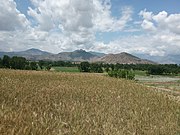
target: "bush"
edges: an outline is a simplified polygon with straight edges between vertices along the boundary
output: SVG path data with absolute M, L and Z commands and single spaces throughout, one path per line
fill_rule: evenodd
M 50 63 L 48 66 L 47 64 L 46 68 L 45 66 L 46 70 L 50 71 L 50 70 L 52 66 Z
M 94 73 L 103 73 L 103 70 L 101 65 L 96 63 L 92 63 L 90 66 L 90 71 Z
M 115 70 L 113 71 L 109 71 L 108 74 L 110 77 L 121 78 L 123 78 L 131 80 L 135 79 L 135 75 L 132 71 L 128 70 Z

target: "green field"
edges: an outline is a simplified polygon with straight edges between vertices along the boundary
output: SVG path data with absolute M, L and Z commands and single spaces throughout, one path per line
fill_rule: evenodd
M 79 67 L 53 67 L 51 68 L 58 72 L 80 72 L 78 68 Z
M 148 71 L 135 70 L 134 73 L 137 77 L 137 75 L 140 76 L 147 76 L 146 72 Z
M 174 91 L 179 91 L 180 93 L 180 76 L 172 76 L 156 75 L 152 75 L 148 76 L 142 75 L 136 75 L 136 78 L 135 76 L 136 81 L 140 83 L 140 84 L 144 84 L 148 86 L 155 86 L 153 87 L 168 89 Z
M 62 73 L 43 71 L 29 71 L 7 70 L 0 70 L 0 134 L 3 135 L 161 135 L 178 135 L 180 132 L 180 102 L 178 102 L 168 95 L 157 91 L 152 88 L 148 88 L 131 81 L 113 78 L 95 74 L 75 73 Z

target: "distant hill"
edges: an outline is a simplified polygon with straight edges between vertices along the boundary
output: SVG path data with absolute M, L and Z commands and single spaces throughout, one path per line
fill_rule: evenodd
M 102 57 L 106 55 L 105 53 L 102 53 L 90 51 L 89 53 L 90 53 L 99 57 Z
M 25 51 L 18 52 L 19 54 L 24 55 L 49 55 L 53 53 L 51 53 L 37 49 L 31 48 L 33 49 L 29 49 Z
M 47 55 L 51 55 L 51 53 L 37 49 L 31 48 L 33 49 L 29 49 L 25 51 L 13 52 L 0 52 L 0 57 L 4 57 L 2 56 L 7 55 L 11 57 L 14 56 L 20 56 L 24 57 L 28 59 L 32 59 L 37 56 L 44 55 L 42 56 Z
M 114 63 L 125 64 L 154 64 L 156 63 L 149 60 L 143 59 L 142 59 L 128 53 L 124 52 L 117 54 L 109 54 L 102 57 L 97 60 L 100 61 L 107 63 L 111 63 L 116 64 Z
M 86 50 L 79 49 L 81 50 L 76 50 L 72 52 L 62 52 L 58 54 L 52 55 L 49 57 L 49 60 L 57 60 L 72 61 L 89 61 L 93 59 L 97 58 L 97 56 L 85 51 Z
M 139 58 L 131 54 L 123 52 L 124 53 L 114 54 L 107 54 L 95 52 L 88 52 L 84 50 L 80 49 L 81 50 L 76 50 L 72 52 L 62 52 L 57 54 L 53 54 L 45 51 L 40 51 L 42 50 L 32 48 L 25 51 L 15 52 L 0 52 L 0 57 L 2 57 L 5 55 L 7 55 L 11 57 L 14 56 L 20 56 L 24 57 L 29 60 L 33 60 L 36 61 L 40 60 L 59 61 L 76 61 L 80 62 L 83 61 L 96 62 L 111 63 L 116 64 L 114 63 L 127 64 L 131 64 L 129 63 L 138 64 L 154 64 L 155 62 Z
M 144 59 L 149 59 L 156 62 L 163 64 L 168 64 L 166 63 L 173 64 L 180 64 L 180 55 L 174 55 L 170 54 L 172 55 L 160 56 L 153 56 L 146 54 L 135 54 L 136 56 L 146 58 Z

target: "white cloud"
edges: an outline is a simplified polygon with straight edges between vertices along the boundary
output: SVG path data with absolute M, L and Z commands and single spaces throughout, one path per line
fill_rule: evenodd
M 12 0 L 0 0 L 0 50 L 9 51 L 25 50 L 28 48 L 36 48 L 56 53 L 63 51 L 71 51 L 77 49 L 81 49 L 92 50 L 109 53 L 119 53 L 123 51 L 131 53 L 140 53 L 163 56 L 169 54 L 179 54 L 180 48 L 180 14 L 168 14 L 165 10 L 156 14 L 143 10 L 138 14 L 143 17 L 143 21 L 135 20 L 130 27 L 128 23 L 132 20 L 133 11 L 131 7 L 125 7 L 120 10 L 122 11 L 118 13 L 119 17 L 112 16 L 111 10 L 112 6 L 111 0 L 31 0 L 33 7 L 29 7 L 28 12 L 30 20 L 27 20 L 26 16 L 16 9 L 16 3 Z M 118 32 L 128 32 L 129 36 L 122 36 L 106 44 L 102 41 L 97 42 L 95 36 L 96 32 L 104 33 L 113 32 Z M 141 26 L 146 31 L 141 34 L 141 29 L 137 29 Z M 136 35 L 132 32 L 138 32 L 142 35 Z M 30 25 L 29 21 L 32 22 Z
M 60 33 L 63 33 L 59 35 L 61 36 L 65 36 L 70 39 L 69 43 L 67 43 L 67 47 L 70 43 L 70 45 L 75 45 L 80 46 L 83 44 L 87 46 L 94 38 L 93 25 L 92 20 L 94 7 L 93 6 L 93 1 L 91 0 L 83 1 L 85 0 L 75 0 L 77 1 L 71 0 L 65 0 L 67 1 L 61 0 L 42 0 L 36 1 L 38 0 L 32 0 L 32 2 L 35 6 L 36 8 L 35 9 L 29 8 L 28 14 L 34 18 L 38 24 L 37 29 L 39 30 L 46 31 L 50 31 L 54 29 L 59 29 Z
M 126 7 L 122 8 L 121 12 L 122 16 L 119 18 L 112 17 L 110 9 L 111 9 L 111 4 L 106 3 L 102 5 L 99 1 L 95 1 L 96 15 L 95 13 L 94 21 L 95 29 L 102 32 L 117 31 L 119 31 L 123 30 L 126 26 L 128 22 L 132 20 L 131 16 L 132 16 L 133 11 L 131 7 Z
M 143 20 L 142 24 L 141 25 L 143 29 L 150 31 L 155 31 L 156 29 L 156 28 L 152 22 L 147 20 Z
M 139 15 L 141 16 L 146 20 L 152 20 L 153 13 L 151 12 L 147 12 L 147 10 L 145 9 L 141 11 L 140 11 Z
M 32 29 L 28 29 L 25 31 L 19 31 L 7 32 L 9 31 L 0 32 L 0 49 L 4 51 L 17 51 L 24 50 L 32 48 L 35 48 L 48 51 L 55 53 L 59 53 L 58 52 L 63 50 L 63 46 L 67 45 L 69 43 L 69 40 L 65 37 L 64 36 L 59 34 L 60 33 L 51 33 L 44 31 L 38 31 L 37 29 L 31 28 Z M 67 47 L 69 46 L 65 46 Z M 68 40 L 68 43 L 67 42 Z
M 170 54 L 179 54 L 180 50 L 180 14 L 169 14 L 165 11 L 160 12 L 156 14 L 154 14 L 145 10 L 142 11 L 138 14 L 143 17 L 143 20 L 141 24 L 142 28 L 148 33 L 149 33 L 149 42 L 147 39 L 147 41 L 148 45 L 150 40 L 151 41 L 153 41 L 151 46 L 149 47 L 147 47 L 149 51 L 149 54 L 154 55 L 158 55 L 162 56 Z M 145 40 L 148 37 L 144 37 Z
M 16 3 L 12 0 L 1 0 L 0 3 L 0 31 L 11 31 L 25 28 L 27 27 L 29 23 L 24 14 L 21 14 L 16 8 Z
M 116 31 L 120 31 L 124 29 L 129 21 L 131 21 L 131 16 L 133 12 L 131 7 L 126 7 L 122 8 L 122 13 L 121 17 L 118 18 L 112 17 L 111 12 L 111 1 L 109 0 L 68 0 L 31 0 L 32 4 L 36 7 L 33 9 L 29 6 L 28 15 L 34 18 L 33 22 L 37 22 L 37 24 L 34 28 L 40 31 L 47 31 L 47 32 L 55 30 L 59 30 L 60 32 L 60 36 L 66 37 L 69 41 L 63 48 L 67 48 L 65 46 L 68 48 L 69 45 L 74 46 L 77 48 L 89 49 L 94 42 L 95 40 L 95 33 L 98 31 L 103 32 Z
M 28 14 L 34 18 L 38 23 L 38 27 L 42 30 L 49 30 L 56 26 L 56 27 L 60 25 L 60 29 L 68 31 L 68 30 L 72 31 L 76 31 L 80 29 L 80 27 L 87 28 L 94 28 L 95 30 L 104 31 L 118 31 L 123 29 L 130 20 L 131 22 L 131 16 L 133 12 L 131 7 L 126 7 L 122 8 L 122 13 L 118 13 L 123 15 L 120 18 L 112 17 L 111 10 L 111 0 L 85 0 L 87 1 L 81 0 L 65 0 L 67 1 L 61 0 L 31 0 L 34 5 L 36 7 L 35 9 L 29 8 Z M 48 23 L 47 25 L 47 21 L 48 19 Z
M 141 25 L 143 29 L 148 30 L 157 30 L 159 32 L 168 32 L 176 34 L 180 34 L 180 14 L 173 14 L 167 15 L 169 14 L 165 11 L 160 12 L 157 14 L 156 15 L 151 12 L 149 12 L 145 10 L 142 11 L 138 14 L 143 17 L 144 20 L 143 21 Z
M 102 42 L 96 42 L 94 46 L 90 49 L 98 51 L 109 53 L 109 52 L 114 53 L 127 52 L 131 53 L 148 54 L 152 56 L 164 56 L 170 54 L 179 54 L 180 48 L 180 36 L 172 34 L 154 34 L 156 35 L 150 34 L 142 34 L 144 35 L 139 35 L 137 36 L 133 35 L 129 36 L 121 37 L 118 39 L 106 44 Z

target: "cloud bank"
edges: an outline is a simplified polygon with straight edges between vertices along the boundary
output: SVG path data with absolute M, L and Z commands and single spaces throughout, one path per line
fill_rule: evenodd
M 16 2 L 12 0 L 0 0 L 0 51 L 11 51 L 24 50 L 30 48 L 36 48 L 56 53 L 63 51 L 71 51 L 77 49 L 82 49 L 91 50 L 109 53 L 118 53 L 124 51 L 132 53 L 143 53 L 155 56 L 162 56 L 170 54 L 179 54 L 180 46 L 180 14 L 169 14 L 165 11 L 162 11 L 156 14 L 145 9 L 140 11 L 136 16 L 140 16 L 141 20 L 134 20 L 133 15 L 134 15 L 133 8 L 129 6 L 121 7 L 117 13 L 118 16 L 113 15 L 112 10 L 112 4 L 111 0 L 35 0 L 31 0 L 32 6 L 27 9 L 27 16 L 19 11 L 17 8 Z M 111 34 L 118 33 L 122 33 L 125 32 L 129 34 L 126 36 L 119 34 L 115 40 L 106 43 L 102 40 L 97 40 L 96 33 L 103 33 Z M 135 34 L 138 30 L 141 34 Z

